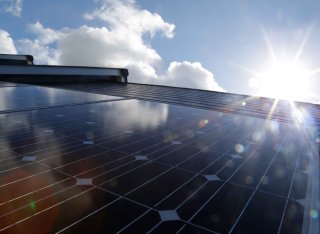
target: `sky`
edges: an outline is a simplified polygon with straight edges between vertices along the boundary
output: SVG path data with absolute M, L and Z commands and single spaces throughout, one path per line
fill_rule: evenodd
M 129 82 L 157 84 L 238 93 L 251 95 L 272 96 L 282 98 L 290 98 L 309 102 L 320 103 L 320 52 L 320 0 L 255 0 L 229 0 L 225 1 L 209 0 L 185 0 L 181 1 L 167 0 L 90 0 L 83 1 L 75 0 L 62 1 L 58 0 L 0 0 L 0 53 L 32 54 L 37 64 L 82 65 L 94 66 L 127 67 L 130 73 Z

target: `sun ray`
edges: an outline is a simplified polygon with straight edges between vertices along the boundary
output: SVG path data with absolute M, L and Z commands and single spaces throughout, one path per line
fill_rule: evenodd
M 268 113 L 266 120 L 270 120 L 271 119 L 276 108 L 279 101 L 279 99 L 275 99 L 272 105 L 272 107 L 271 107 L 269 112 Z
M 241 70 L 245 71 L 251 74 L 256 77 L 262 77 L 263 74 L 258 72 L 259 71 L 256 71 L 240 64 L 234 62 L 230 62 L 232 65 L 240 69 Z
M 299 61 L 301 55 L 307 42 L 312 31 L 314 26 L 314 24 L 312 24 L 308 29 L 298 49 L 294 59 L 294 63 Z
M 271 57 L 272 61 L 276 62 L 278 61 L 275 51 L 271 42 L 268 35 L 263 27 L 261 27 L 261 31 L 263 35 L 263 37 L 266 43 L 269 53 Z

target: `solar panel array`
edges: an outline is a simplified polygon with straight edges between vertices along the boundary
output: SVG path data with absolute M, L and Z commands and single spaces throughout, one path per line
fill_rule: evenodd
M 306 123 L 287 123 L 222 112 L 151 101 L 132 99 L 124 95 L 120 97 L 33 86 L 13 86 L 5 93 L 6 100 L 0 104 L 0 231 L 6 233 L 69 232 L 134 233 L 318 233 L 319 173 L 319 158 L 316 126 Z M 1 90 L 8 89 L 10 85 L 2 83 Z

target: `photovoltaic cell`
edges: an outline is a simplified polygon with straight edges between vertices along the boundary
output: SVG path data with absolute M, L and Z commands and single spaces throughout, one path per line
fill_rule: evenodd
M 54 90 L 60 95 L 67 95 L 70 99 L 58 98 L 50 101 L 47 88 L 17 87 L 25 90 L 27 103 L 20 102 L 9 104 L 6 110 L 28 107 L 35 109 L 0 114 L 0 231 L 18 233 L 22 230 L 33 234 L 39 230 L 47 232 L 69 232 L 173 233 L 302 233 L 311 230 L 310 222 L 314 219 L 309 214 L 315 210 L 313 196 L 317 188 L 313 181 L 318 172 L 318 153 L 313 128 L 309 125 L 299 125 L 174 105 L 129 99 L 113 101 L 113 97 L 60 90 Z M 73 103 L 75 100 L 79 105 L 40 109 L 36 107 Z M 41 104 L 35 100 L 44 97 Z M 19 91 L 13 91 L 12 96 L 16 96 Z M 88 141 L 92 144 L 82 144 Z

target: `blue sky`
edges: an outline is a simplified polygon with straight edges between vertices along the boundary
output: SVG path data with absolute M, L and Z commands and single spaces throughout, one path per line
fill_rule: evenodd
M 10 51 L 20 53 L 32 53 L 38 63 L 78 65 L 127 66 L 131 72 L 131 81 L 208 89 L 256 95 L 259 88 L 252 86 L 250 82 L 255 76 L 251 71 L 263 73 L 271 58 L 270 45 L 279 61 L 292 61 L 300 47 L 299 64 L 303 64 L 305 70 L 314 71 L 320 68 L 320 27 L 319 22 L 320 0 L 300 1 L 258 0 L 254 1 L 236 0 L 223 1 L 205 0 L 196 1 L 190 0 L 179 1 L 167 0 L 89 0 L 85 1 L 73 0 L 66 1 L 32 0 L 0 0 L 0 26 L 3 42 L 0 46 L 0 52 Z M 308 83 L 308 94 L 300 95 L 297 99 L 315 102 L 320 100 L 317 90 L 320 85 L 319 73 L 315 72 L 303 82 Z M 272 95 L 270 90 L 262 95 Z M 3 43 L 10 39 L 12 43 Z

